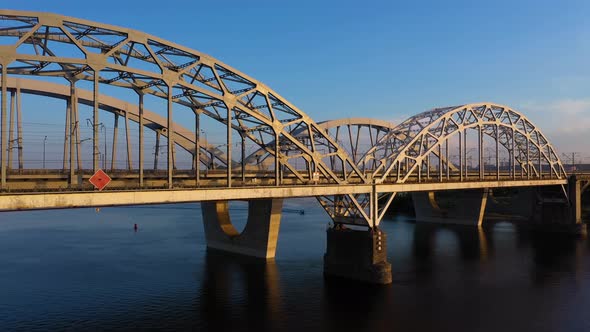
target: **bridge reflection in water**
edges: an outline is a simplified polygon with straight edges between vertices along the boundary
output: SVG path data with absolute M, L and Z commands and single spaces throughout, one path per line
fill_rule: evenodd
M 328 282 L 321 278 L 325 223 L 329 221 L 322 209 L 307 202 L 291 208 L 305 207 L 306 215 L 285 214 L 277 261 L 268 262 L 207 252 L 202 244 L 206 241 L 198 216 L 199 206 L 173 207 L 107 208 L 96 214 L 93 209 L 5 213 L 0 228 L 4 249 L 0 254 L 1 274 L 0 326 L 7 330 L 31 330 L 40 326 L 45 329 L 60 330 L 75 327 L 82 329 L 182 329 L 250 331 L 252 327 L 262 330 L 300 330 L 355 331 L 364 330 L 391 331 L 392 327 L 402 330 L 452 330 L 457 328 L 484 331 L 498 331 L 508 326 L 525 330 L 553 331 L 556 325 L 568 330 L 583 330 L 590 322 L 584 312 L 590 301 L 590 241 L 579 236 L 551 233 L 536 233 L 506 222 L 485 225 L 480 231 L 468 226 L 433 225 L 426 226 L 401 217 L 383 222 L 380 228 L 390 236 L 388 249 L 394 281 L 391 285 L 379 287 L 333 279 Z M 141 223 L 138 233 L 131 231 L 134 222 Z M 236 215 L 245 215 L 245 209 L 239 209 Z
M 204 329 L 209 330 L 234 330 L 243 328 L 242 324 L 246 323 L 249 330 L 268 331 L 276 330 L 280 327 L 281 311 L 285 309 L 281 302 L 283 298 L 280 287 L 279 272 L 275 261 L 265 263 L 253 258 L 239 255 L 230 255 L 212 250 L 206 252 L 205 261 L 205 270 L 203 276 L 198 276 L 198 280 L 202 283 L 200 296 L 202 317 L 206 317 Z
M 530 228 L 506 222 L 499 222 L 480 229 L 458 225 L 436 225 L 416 224 L 402 219 L 395 221 L 384 221 L 383 229 L 393 236 L 395 245 L 389 251 L 393 265 L 394 283 L 387 288 L 370 286 L 348 282 L 344 279 L 332 279 L 328 284 L 315 278 L 314 273 L 320 269 L 319 262 L 302 262 L 287 254 L 285 260 L 309 267 L 295 271 L 280 260 L 266 264 L 258 260 L 211 251 L 207 252 L 203 275 L 197 275 L 195 282 L 200 284 L 198 298 L 195 302 L 196 323 L 183 322 L 192 327 L 238 331 L 257 330 L 288 330 L 321 329 L 327 331 L 356 331 L 363 330 L 390 331 L 392 326 L 399 329 L 438 330 L 471 328 L 480 331 L 496 331 L 508 325 L 525 329 L 531 326 L 527 319 L 535 319 L 533 325 L 539 331 L 553 331 L 548 321 L 557 322 L 575 329 L 590 323 L 586 318 L 570 318 L 566 311 L 581 312 L 577 306 L 588 301 L 584 295 L 575 295 L 582 288 L 588 292 L 588 268 L 585 263 L 590 256 L 590 241 L 575 235 L 532 232 Z M 564 294 L 571 296 L 567 301 Z

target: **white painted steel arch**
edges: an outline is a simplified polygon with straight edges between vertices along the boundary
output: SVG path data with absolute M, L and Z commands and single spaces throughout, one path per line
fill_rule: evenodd
M 506 106 L 492 103 L 478 103 L 435 109 L 415 115 L 401 123 L 385 137 L 364 156 L 364 160 L 377 160 L 379 165 L 372 176 L 380 182 L 406 182 L 410 176 L 415 175 L 423 167 L 425 160 L 451 138 L 465 136 L 466 130 L 475 129 L 479 132 L 478 147 L 482 164 L 483 148 L 483 135 L 490 137 L 497 142 L 496 151 L 501 146 L 510 153 L 512 172 L 517 166 L 530 178 L 553 177 L 561 179 L 566 177 L 566 172 L 554 148 L 538 128 L 522 114 Z M 461 148 L 466 148 L 465 142 Z
M 344 118 L 322 121 L 317 123 L 319 129 L 321 129 L 335 141 L 347 152 L 350 158 L 356 164 L 359 157 L 365 154 L 368 149 L 360 147 L 361 136 L 366 136 L 362 139 L 368 140 L 371 146 L 377 143 L 387 132 L 395 127 L 392 123 L 382 120 L 370 118 Z M 246 159 L 246 165 L 252 168 L 262 170 L 269 169 L 272 165 L 271 155 L 264 149 L 259 149 L 249 155 Z M 304 144 L 308 144 L 310 135 L 309 131 L 300 129 L 292 135 Z M 328 159 L 328 164 L 334 171 L 340 166 L 333 157 Z M 285 152 L 289 154 L 290 146 L 284 146 Z M 331 147 L 329 146 L 321 146 L 329 151 Z M 269 144 L 274 144 L 274 141 Z
M 566 173 L 556 151 L 539 129 L 520 113 L 508 107 L 491 103 L 474 104 L 434 109 L 414 116 L 394 127 L 383 121 L 362 118 L 336 120 L 318 123 L 265 85 L 208 55 L 139 31 L 48 13 L 0 10 L 0 57 L 2 94 L 1 189 L 6 189 L 7 150 L 6 91 L 10 83 L 9 76 L 43 76 L 63 78 L 70 84 L 69 88 L 56 94 L 47 82 L 44 93 L 58 95 L 74 106 L 81 102 L 93 107 L 93 169 L 98 169 L 99 135 L 98 110 L 111 108 L 100 93 L 103 85 L 126 89 L 137 95 L 137 112 L 140 126 L 149 122 L 169 131 L 167 183 L 169 189 L 173 188 L 173 148 L 176 143 L 190 150 L 192 146 L 208 146 L 200 137 L 200 119 L 205 115 L 226 127 L 225 151 L 215 156 L 226 163 L 226 180 L 219 184 L 231 188 L 233 170 L 241 167 L 232 158 L 233 135 L 237 134 L 242 140 L 241 166 L 264 164 L 264 171 L 274 171 L 274 186 L 284 186 L 283 177 L 290 177 L 289 185 L 308 184 L 371 184 L 375 187 L 380 184 L 430 181 L 447 182 L 472 180 L 483 181 L 493 175 L 497 181 L 508 175 L 514 181 L 519 170 L 521 179 L 565 179 Z M 335 221 L 364 219 L 372 227 L 378 224 L 383 212 L 378 210 L 380 196 L 374 193 L 339 194 L 331 200 L 321 195 L 321 203 Z M 173 109 L 177 104 L 194 114 L 196 131 L 192 134 L 173 123 Z M 477 176 L 466 166 L 468 131 L 477 132 L 478 168 Z M 167 118 L 150 115 L 143 107 L 143 99 L 147 94 L 166 101 Z M 359 133 L 353 140 L 350 126 L 375 130 L 377 134 L 359 153 Z M 495 142 L 495 173 L 486 168 L 484 161 L 484 136 Z M 452 139 L 459 139 L 459 169 L 449 162 L 449 153 Z M 339 127 L 349 129 L 351 147 L 347 149 L 339 141 Z M 500 171 L 500 149 L 508 153 L 509 169 Z M 245 140 L 261 147 L 258 151 L 245 158 Z M 81 81 L 92 81 L 93 91 L 79 91 L 75 84 Z M 76 176 L 72 160 L 69 177 L 72 190 Z M 196 162 L 203 159 L 200 149 L 192 149 Z M 195 167 L 195 187 L 199 187 L 199 167 Z M 76 111 L 72 109 L 70 119 L 73 127 Z M 242 185 L 249 185 L 242 170 Z M 438 166 L 432 167 L 431 160 L 438 161 Z
M 11 90 L 19 89 L 22 93 L 66 100 L 70 99 L 70 90 L 69 86 L 43 81 L 19 78 L 9 77 L 7 81 L 7 88 Z M 139 109 L 138 105 L 131 103 L 112 97 L 101 94 L 98 97 L 100 109 L 109 112 L 123 116 L 127 113 L 129 120 L 134 122 L 139 123 Z M 194 131 L 188 129 L 177 123 L 173 126 L 176 137 L 175 143 L 183 149 L 195 156 L 196 139 Z M 225 157 L 225 152 L 210 144 L 205 139 L 200 138 L 200 147 L 203 153 L 199 155 L 202 164 L 211 165 L 211 155 L 213 155 L 214 162 L 219 163 L 221 167 L 225 167 L 227 161 Z M 144 126 L 154 131 L 159 130 L 165 138 L 168 134 L 166 118 L 144 108 L 143 113 Z M 79 103 L 90 106 L 94 104 L 92 91 L 77 88 L 76 91 Z
M 55 14 L 23 11 L 0 10 L 0 19 L 5 25 L 0 31 L 0 38 L 3 42 L 0 60 L 4 77 L 8 75 L 26 75 L 62 77 L 70 81 L 72 86 L 81 79 L 94 82 L 94 93 L 98 96 L 100 83 L 130 89 L 137 92 L 139 97 L 148 94 L 168 100 L 168 128 L 172 125 L 172 107 L 174 103 L 190 108 L 197 116 L 204 115 L 227 125 L 227 158 L 231 159 L 232 131 L 259 145 L 275 157 L 275 180 L 279 184 L 279 165 L 304 183 L 310 180 L 307 172 L 301 172 L 292 165 L 293 159 L 301 159 L 326 183 L 346 183 L 345 173 L 352 172 L 356 180 L 364 183 L 368 182 L 364 175 L 333 140 L 325 134 L 311 118 L 264 84 L 205 54 L 139 31 Z M 338 159 L 346 172 L 340 174 L 333 172 L 324 162 L 330 156 Z M 292 133 L 306 129 L 314 139 L 306 145 L 295 138 Z M 284 143 L 296 147 L 297 151 L 288 156 L 279 149 Z M 172 186 L 172 155 L 168 153 L 169 182 Z M 330 153 L 319 151 L 315 145 L 331 146 Z M 98 149 L 98 129 L 95 128 L 94 140 L 96 157 Z M 173 134 L 168 141 L 168 151 L 172 150 L 175 138 Z M 227 167 L 227 182 L 231 186 L 231 167 Z M 98 112 L 98 103 L 95 99 L 94 108 Z M 268 146 L 269 141 L 278 142 L 273 146 Z M 99 164 L 95 157 L 94 168 Z

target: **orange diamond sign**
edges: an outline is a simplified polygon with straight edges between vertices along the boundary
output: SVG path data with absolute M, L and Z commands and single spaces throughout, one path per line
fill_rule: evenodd
M 89 180 L 90 183 L 94 185 L 94 187 L 98 189 L 99 191 L 102 190 L 110 183 L 111 179 L 103 170 L 99 169 Z

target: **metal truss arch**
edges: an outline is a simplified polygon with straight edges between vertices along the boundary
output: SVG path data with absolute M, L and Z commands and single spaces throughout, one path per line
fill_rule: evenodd
M 522 114 L 506 106 L 490 103 L 473 104 L 434 109 L 414 116 L 395 126 L 383 121 L 361 118 L 335 120 L 318 123 L 265 85 L 208 55 L 139 31 L 48 13 L 0 10 L 0 55 L 1 83 L 0 191 L 27 188 L 33 190 L 44 188 L 28 181 L 27 174 L 6 174 L 11 164 L 13 113 L 14 93 L 8 90 L 14 76 L 35 76 L 47 90 L 40 93 L 66 99 L 70 106 L 84 104 L 92 108 L 93 171 L 98 170 L 99 136 L 99 109 L 117 114 L 125 106 L 125 115 L 139 120 L 139 126 L 155 128 L 167 137 L 167 172 L 154 172 L 144 186 L 143 165 L 136 172 L 122 172 L 116 188 L 120 189 L 137 180 L 140 190 L 157 187 L 166 189 L 216 187 L 230 191 L 238 187 L 305 187 L 305 195 L 317 197 L 335 222 L 377 227 L 396 191 L 405 191 L 407 184 L 418 185 L 421 190 L 445 190 L 457 185 L 503 187 L 510 179 L 512 184 L 532 184 L 563 183 L 566 173 L 556 151 L 539 129 Z M 70 157 L 69 175 L 62 171 L 52 185 L 69 191 L 85 190 L 84 175 L 91 171 L 77 169 Z M 175 172 L 174 149 L 177 145 L 192 151 L 194 168 L 188 172 Z M 66 106 L 65 136 L 69 135 L 69 156 L 73 156 L 76 150 L 72 128 L 76 125 L 73 108 Z M 136 109 L 107 98 L 105 91 L 131 93 L 131 100 L 138 100 Z M 194 132 L 181 127 L 173 118 L 178 109 L 194 117 Z M 219 170 L 201 176 L 198 161 L 210 164 L 212 159 L 218 160 Z M 157 104 L 165 116 L 152 115 L 144 109 L 144 97 Z M 61 86 L 62 92 L 50 92 L 50 78 L 58 78 L 69 82 L 69 86 Z M 206 140 L 209 127 L 220 144 L 209 158 L 210 147 Z M 478 152 L 478 170 L 466 164 L 471 149 Z M 140 161 L 144 150 L 143 129 L 138 134 Z M 458 150 L 458 162 L 451 162 L 451 149 Z M 469 146 L 468 139 L 477 134 L 477 144 Z M 348 188 L 344 190 L 321 191 L 324 187 Z M 241 153 L 232 153 L 232 146 L 241 145 Z M 247 143 L 256 151 L 248 156 L 246 152 Z M 501 153 L 505 153 L 508 163 L 501 165 Z M 483 160 L 486 154 L 495 158 L 495 162 Z M 490 153 L 484 148 L 491 139 Z M 421 182 L 442 182 L 423 186 Z M 64 139 L 64 157 L 68 147 Z M 83 90 L 82 84 L 93 88 Z
M 392 123 L 382 120 L 370 118 L 342 118 L 317 122 L 317 128 L 333 139 L 343 151 L 347 153 L 352 162 L 356 163 L 358 159 L 362 156 L 387 133 L 396 126 Z M 264 149 L 260 149 L 250 154 L 246 159 L 246 166 L 255 169 L 263 170 L 272 167 L 271 154 Z M 291 135 L 304 144 L 310 144 L 310 131 L 305 128 L 300 128 Z M 326 161 L 330 168 L 335 171 L 341 170 L 340 164 L 336 159 L 334 154 Z M 332 153 L 332 146 L 323 144 L 319 144 L 316 149 L 325 149 Z M 282 146 L 287 154 L 291 149 L 287 144 Z M 267 145 L 275 145 L 274 140 Z
M 20 89 L 21 93 L 65 100 L 70 100 L 70 88 L 67 86 L 49 82 L 27 79 L 10 77 L 7 81 L 7 89 L 12 90 Z M 127 116 L 130 122 L 140 123 L 138 106 L 134 104 L 112 97 L 103 95 L 99 95 L 99 109 L 124 118 Z M 203 165 L 208 166 L 215 164 L 218 167 L 227 167 L 227 160 L 224 152 L 201 138 L 198 143 L 201 151 L 199 155 L 200 161 Z M 179 124 L 175 123 L 173 127 L 176 139 L 175 144 L 192 155 L 195 156 L 195 150 L 196 144 L 195 133 Z M 168 137 L 168 132 L 167 123 L 165 118 L 147 109 L 142 109 L 144 127 L 160 134 L 164 137 Z M 93 105 L 93 98 L 92 91 L 77 88 L 76 91 L 78 103 L 89 106 Z M 239 163 L 232 162 L 235 166 Z
M 496 143 L 495 164 L 499 178 L 500 166 L 498 150 L 500 146 L 508 151 L 513 178 L 516 165 L 529 178 L 553 177 L 561 179 L 566 177 L 566 173 L 557 153 L 547 138 L 526 116 L 506 106 L 492 103 L 476 103 L 467 105 L 438 108 L 413 116 L 401 123 L 368 152 L 362 160 L 378 160 L 379 165 L 372 175 L 376 182 L 383 183 L 391 182 L 402 183 L 412 176 L 417 176 L 420 181 L 420 174 L 425 165 L 430 155 L 442 150 L 444 144 L 448 144 L 449 139 L 458 135 L 461 164 L 466 161 L 466 130 L 475 129 L 479 132 L 478 145 L 474 149 L 478 150 L 480 179 L 485 176 L 485 164 L 483 160 L 483 136 L 491 137 Z M 467 175 L 467 166 L 462 164 L 460 172 L 463 181 L 463 174 Z M 438 171 L 443 172 L 442 159 Z M 461 147 L 461 135 L 464 140 Z
M 346 150 L 351 158 L 363 172 L 371 173 L 378 165 L 374 160 L 367 162 L 360 159 L 365 154 L 395 128 L 395 124 L 382 120 L 370 118 L 342 118 L 319 122 L 318 125 L 337 141 L 339 145 Z M 360 193 L 344 195 L 322 196 L 316 197 L 320 204 L 332 219 L 334 223 L 373 227 L 378 225 L 395 194 Z M 337 168 L 337 165 L 331 160 L 330 165 Z
M 178 104 L 225 124 L 228 128 L 227 141 L 227 158 L 231 160 L 232 130 L 237 131 L 241 137 L 259 145 L 274 156 L 277 186 L 279 182 L 279 169 L 305 183 L 311 180 L 309 173 L 298 170 L 293 164 L 293 159 L 303 159 L 308 169 L 324 183 L 347 183 L 347 174 L 352 174 L 356 180 L 366 184 L 368 180 L 332 138 L 325 134 L 311 118 L 267 86 L 208 55 L 174 43 L 136 30 L 48 13 L 5 10 L 0 10 L 2 48 L 0 61 L 5 75 L 24 75 L 62 77 L 73 82 L 84 80 L 93 82 L 96 94 L 101 84 L 131 89 L 143 94 L 148 94 L 167 100 L 169 118 L 173 104 Z M 293 134 L 303 128 L 310 132 L 311 141 L 304 145 Z M 341 171 L 336 173 L 326 162 L 330 158 L 339 159 Z M 270 146 L 260 137 L 271 137 L 278 143 Z M 291 155 L 283 153 L 280 146 L 289 144 L 291 148 Z M 315 147 L 321 145 L 330 146 L 330 152 L 322 151 Z M 228 186 L 231 179 L 231 167 L 228 167 Z M 167 141 L 174 145 L 174 135 Z M 172 174 L 169 166 L 169 179 L 171 184 Z

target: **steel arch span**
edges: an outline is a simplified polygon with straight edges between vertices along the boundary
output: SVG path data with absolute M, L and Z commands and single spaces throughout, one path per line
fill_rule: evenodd
M 9 75 L 26 75 L 60 77 L 70 82 L 73 91 L 78 81 L 92 82 L 95 98 L 100 92 L 99 87 L 103 85 L 131 89 L 137 93 L 139 108 L 143 108 L 143 97 L 148 94 L 163 99 L 167 102 L 168 128 L 173 127 L 172 118 L 173 105 L 181 105 L 193 111 L 198 124 L 202 114 L 227 126 L 227 160 L 232 160 L 232 132 L 236 131 L 243 140 L 249 140 L 259 145 L 274 156 L 275 182 L 280 185 L 280 169 L 293 176 L 303 183 L 310 181 L 308 172 L 301 172 L 293 166 L 294 160 L 299 159 L 307 164 L 307 168 L 327 183 L 347 183 L 346 174 L 351 172 L 357 181 L 367 183 L 366 178 L 342 149 L 307 115 L 262 83 L 207 55 L 139 31 L 70 17 L 47 13 L 0 10 L 0 18 L 4 26 L 0 31 L 2 76 L 3 81 Z M 94 106 L 94 170 L 98 169 L 98 115 L 99 103 L 96 97 Z M 295 138 L 293 133 L 301 130 L 308 131 L 313 139 L 306 145 Z M 325 164 L 330 157 L 334 157 L 340 161 L 342 172 L 335 172 Z M 168 184 L 171 189 L 173 173 L 172 156 L 168 153 Z M 280 144 L 288 144 L 293 147 L 289 156 L 282 151 Z M 227 185 L 231 186 L 231 162 L 227 168 Z M 174 148 L 174 134 L 168 140 L 168 152 Z M 331 153 L 317 149 L 319 145 L 330 146 Z M 270 140 L 277 142 L 273 147 L 265 143 Z M 4 140 L 2 150 L 6 152 L 6 138 Z M 1 181 L 5 186 L 5 170 Z
M 378 166 L 373 172 L 372 177 L 378 182 L 390 182 L 404 183 L 413 175 L 420 181 L 424 178 L 422 173 L 431 169 L 431 159 L 434 153 L 443 156 L 443 151 L 448 155 L 451 148 L 449 141 L 456 137 L 460 167 L 458 174 L 461 180 L 469 177 L 470 171 L 465 163 L 469 153 L 467 135 L 470 130 L 476 133 L 476 145 L 472 148 L 477 151 L 478 158 L 477 179 L 482 180 L 486 177 L 485 154 L 484 142 L 486 137 L 494 142 L 491 153 L 494 157 L 496 169 L 493 176 L 499 180 L 501 176 L 501 152 L 507 152 L 508 171 L 511 177 L 516 178 L 518 170 L 529 179 L 546 177 L 562 179 L 566 178 L 566 172 L 554 148 L 538 128 L 522 114 L 506 106 L 490 103 L 472 104 L 434 109 L 411 117 L 400 124 L 370 150 L 361 160 L 365 163 L 370 160 L 378 160 Z M 443 171 L 450 176 L 451 167 L 444 167 L 443 158 L 438 158 L 439 181 L 443 180 Z
M 9 77 L 7 81 L 7 88 L 12 96 L 14 93 L 17 101 L 21 99 L 21 93 L 69 101 L 71 92 L 68 86 L 44 81 Z M 122 117 L 126 123 L 125 128 L 127 132 L 127 163 L 129 171 L 133 168 L 131 155 L 127 121 L 139 123 L 140 116 L 138 106 L 134 104 L 112 97 L 100 94 L 98 98 L 99 102 L 99 109 L 115 114 L 115 123 L 119 123 L 117 117 Z M 208 143 L 202 136 L 199 140 L 200 162 L 204 165 L 214 165 L 218 168 L 227 168 L 227 160 L 224 152 Z M 194 160 L 197 148 L 195 132 L 176 122 L 173 126 L 175 133 L 175 144 L 192 155 Z M 165 118 L 144 108 L 141 115 L 143 127 L 151 130 L 165 137 L 168 137 L 167 122 Z M 77 101 L 81 105 L 93 106 L 94 101 L 92 91 L 76 88 Z M 111 161 L 111 170 L 113 170 L 115 161 L 117 140 L 113 138 L 113 157 Z M 79 147 L 76 147 L 78 169 L 82 170 Z M 67 151 L 64 151 L 63 169 L 67 169 Z M 76 141 L 80 142 L 79 125 L 76 129 Z M 67 123 L 66 129 L 65 142 L 69 141 Z M 15 140 L 9 136 L 9 150 L 12 150 L 10 142 Z M 234 167 L 239 166 L 239 163 L 233 163 Z M 9 155 L 8 167 L 11 167 Z M 22 170 L 22 160 L 19 166 Z M 19 137 L 22 141 L 22 133 Z
M 506 106 L 490 103 L 472 104 L 434 109 L 412 116 L 391 130 L 356 163 L 359 168 L 368 173 L 375 183 L 398 183 L 415 182 L 422 183 L 464 181 L 485 181 L 491 179 L 497 181 L 521 179 L 533 180 L 554 179 L 566 179 L 567 175 L 556 151 L 540 130 L 522 114 Z M 336 223 L 378 225 L 397 192 L 390 193 L 357 194 L 320 197 L 321 204 Z M 476 168 L 471 163 L 470 152 L 477 155 Z M 453 156 L 458 158 L 458 169 L 451 161 Z M 486 140 L 491 143 L 491 148 L 485 149 Z M 468 141 L 468 132 L 476 138 Z M 373 165 L 369 169 L 365 165 Z M 486 152 L 488 161 L 486 165 Z
M 336 223 L 347 223 L 372 227 L 378 225 L 396 192 L 544 185 L 562 185 L 567 182 L 565 170 L 555 150 L 541 131 L 522 114 L 506 106 L 484 103 L 434 109 L 414 116 L 395 126 L 384 121 L 362 118 L 334 120 L 318 123 L 264 84 L 205 54 L 139 31 L 54 14 L 0 10 L 1 142 L 0 210 L 36 207 L 30 202 L 51 208 L 69 200 L 68 207 L 84 204 L 94 206 L 194 201 L 315 196 Z M 132 197 L 123 192 L 109 197 L 90 192 L 90 184 L 82 184 L 84 172 L 74 158 L 80 139 L 77 135 L 79 104 L 92 109 L 92 171 L 98 170 L 101 139 L 99 132 L 99 110 L 126 116 L 140 127 L 159 130 L 167 139 L 167 168 L 165 176 L 156 172 L 148 185 L 143 183 L 144 145 L 143 128 L 138 135 L 138 173 L 124 173 L 108 191 L 169 189 L 166 197 L 147 192 Z M 58 174 L 35 170 L 36 178 L 27 178 L 25 174 L 9 174 L 13 144 L 12 125 L 14 92 L 21 89 L 13 84 L 15 77 L 36 77 L 39 87 L 28 89 L 32 93 L 66 100 L 64 159 L 64 171 Z M 174 168 L 174 146 L 180 146 L 191 154 L 194 168 L 183 174 Z M 55 194 L 47 199 L 17 197 L 9 194 L 24 188 L 45 194 L 51 190 L 80 191 L 66 198 Z M 208 121 L 222 128 L 223 144 L 211 146 L 207 141 Z M 200 172 L 201 165 L 217 164 L 218 172 L 205 179 Z M 190 115 L 192 124 L 173 122 L 179 109 Z M 149 113 L 149 99 L 158 101 L 165 116 Z M 131 93 L 131 103 L 104 92 Z M 257 146 L 253 153 L 246 154 L 246 143 Z M 67 82 L 68 86 L 52 87 L 56 80 Z M 10 121 L 7 117 L 7 99 L 11 99 Z M 232 147 L 240 142 L 242 151 L 236 152 Z M 68 143 L 70 160 L 65 160 Z M 216 190 L 194 190 L 203 187 Z
M 374 146 L 385 134 L 395 127 L 392 123 L 378 119 L 368 118 L 342 118 L 323 121 L 317 123 L 319 129 L 323 131 L 335 141 L 350 157 L 356 165 L 357 159 L 364 155 L 370 147 Z M 246 164 L 254 166 L 258 169 L 268 169 L 272 167 L 272 160 L 270 163 L 268 158 L 273 156 L 262 148 L 248 155 L 245 160 Z M 303 144 L 310 144 L 310 132 L 302 128 L 292 134 Z M 340 165 L 333 154 L 328 160 L 328 164 L 331 169 L 337 170 Z M 326 149 L 331 153 L 331 145 L 321 145 L 317 148 Z M 288 144 L 282 148 L 288 153 L 291 149 Z M 268 144 L 275 145 L 274 140 Z

